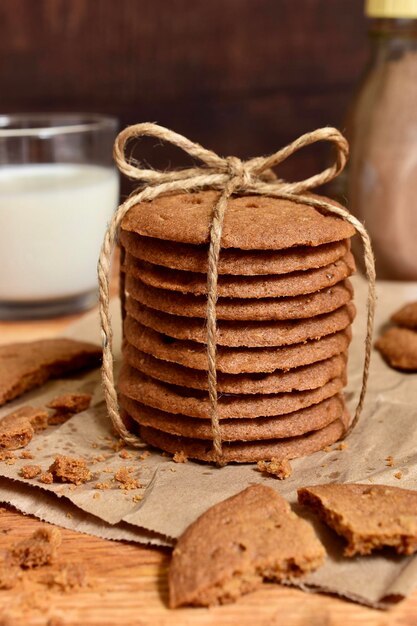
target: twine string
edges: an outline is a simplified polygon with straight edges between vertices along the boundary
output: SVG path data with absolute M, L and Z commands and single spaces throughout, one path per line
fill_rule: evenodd
M 303 135 L 288 145 L 267 157 L 256 157 L 245 161 L 233 156 L 224 158 L 177 133 L 155 124 L 144 123 L 128 127 L 119 134 L 114 144 L 114 159 L 120 171 L 130 178 L 139 182 L 139 186 L 117 209 L 106 231 L 98 263 L 99 304 L 103 352 L 102 375 L 105 399 L 109 415 L 116 431 L 129 444 L 136 447 L 143 446 L 141 440 L 127 429 L 120 415 L 114 377 L 114 362 L 112 348 L 112 330 L 109 309 L 109 288 L 111 259 L 121 222 L 130 209 L 137 204 L 150 201 L 162 195 L 211 189 L 220 191 L 219 196 L 214 206 L 210 231 L 207 279 L 207 345 L 209 412 L 211 422 L 213 446 L 216 459 L 221 463 L 222 453 L 222 443 L 218 412 L 216 355 L 217 320 L 216 313 L 218 269 L 223 224 L 228 200 L 234 193 L 266 195 L 308 205 L 338 215 L 353 225 L 362 239 L 368 288 L 367 303 L 367 322 L 364 363 L 361 390 L 353 419 L 345 435 L 349 434 L 358 422 L 364 403 L 368 379 L 376 298 L 375 291 L 375 266 L 370 239 L 363 225 L 343 207 L 304 194 L 314 188 L 329 182 L 344 169 L 348 155 L 348 142 L 335 128 L 323 128 Z M 162 171 L 146 168 L 126 154 L 129 142 L 145 136 L 152 137 L 172 144 L 180 148 L 194 159 L 198 159 L 203 165 L 172 171 Z M 336 149 L 336 158 L 332 165 L 321 172 L 301 181 L 289 182 L 275 178 L 271 170 L 302 148 L 320 141 L 329 141 Z

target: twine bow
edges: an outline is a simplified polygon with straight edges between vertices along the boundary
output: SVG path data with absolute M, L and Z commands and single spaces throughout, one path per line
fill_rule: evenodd
M 217 408 L 216 333 L 217 324 L 216 313 L 218 266 L 223 222 L 228 199 L 234 193 L 266 195 L 308 205 L 338 215 L 352 224 L 361 237 L 363 243 L 365 266 L 368 283 L 367 312 L 367 330 L 361 392 L 352 422 L 345 436 L 350 433 L 358 421 L 365 398 L 370 361 L 375 302 L 375 268 L 370 239 L 363 225 L 344 208 L 304 193 L 335 178 L 344 168 L 348 154 L 348 142 L 335 128 L 323 128 L 303 135 L 287 146 L 267 157 L 258 157 L 245 161 L 233 156 L 222 158 L 215 153 L 166 128 L 150 123 L 144 123 L 128 127 L 119 134 L 114 144 L 114 159 L 120 171 L 130 178 L 139 181 L 139 186 L 118 208 L 106 231 L 98 263 L 101 327 L 103 343 L 103 363 L 102 372 L 105 398 L 109 414 L 116 431 L 128 443 L 137 447 L 143 445 L 137 437 L 128 431 L 120 416 L 114 380 L 112 344 L 112 331 L 109 313 L 109 278 L 111 258 L 120 224 L 127 212 L 136 204 L 150 201 L 163 194 L 197 191 L 203 189 L 212 189 L 221 191 L 213 211 L 208 258 L 207 287 L 207 331 L 208 385 L 213 444 L 217 460 L 221 463 L 222 451 L 221 433 Z M 202 166 L 166 172 L 144 168 L 138 163 L 125 157 L 128 142 L 144 136 L 153 137 L 170 143 L 180 148 L 192 157 L 202 162 Z M 336 147 L 336 161 L 322 172 L 298 182 L 288 182 L 279 179 L 271 180 L 271 170 L 300 149 L 320 141 L 329 141 Z

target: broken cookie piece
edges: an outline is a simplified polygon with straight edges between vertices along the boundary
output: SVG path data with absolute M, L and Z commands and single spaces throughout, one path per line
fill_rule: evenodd
M 28 342 L 16 343 L 0 346 L 0 406 L 12 399 L 17 397 L 27 391 L 43 384 L 51 378 L 57 378 L 65 374 L 87 368 L 98 367 L 101 360 L 101 348 L 93 344 L 65 338 L 57 338 Z
M 417 371 L 417 332 L 406 328 L 390 328 L 375 342 L 375 348 L 380 352 L 384 359 L 391 367 L 404 371 Z
M 34 429 L 28 417 L 33 407 L 23 407 L 7 415 L 0 420 L 0 447 L 10 450 L 13 450 L 24 447 L 30 442 L 34 434 Z
M 399 554 L 413 554 L 417 549 L 417 491 L 413 491 L 384 485 L 344 484 L 327 484 L 305 487 L 298 490 L 299 503 L 309 506 L 323 521 L 348 542 L 344 552 L 345 556 L 364 555 L 386 546 L 394 547 Z
M 91 473 L 88 468 L 85 460 L 81 458 L 70 457 L 59 455 L 55 459 L 48 471 L 54 478 L 64 482 L 72 483 L 78 485 L 87 482 L 91 477 Z
M 24 569 L 34 568 L 51 563 L 55 558 L 57 554 L 57 550 L 61 544 L 61 533 L 56 527 L 44 527 L 37 530 L 29 537 L 15 544 L 10 550 L 7 556 L 7 560 L 12 564 Z
M 48 427 L 48 412 L 41 408 L 25 407 L 28 411 L 27 416 L 35 432 L 36 433 L 40 432 L 44 430 Z
M 64 423 L 72 416 L 89 408 L 92 398 L 92 394 L 80 393 L 68 393 L 55 398 L 47 404 L 47 407 L 53 409 L 54 413 L 48 419 L 50 425 L 56 425 Z
M 270 462 L 264 461 L 258 461 L 257 466 L 258 470 L 264 473 L 270 474 L 274 476 L 280 480 L 283 480 L 290 477 L 292 473 L 292 467 L 290 463 L 286 458 L 281 461 L 273 457 Z
M 174 551 L 169 573 L 170 608 L 188 604 L 206 606 L 233 602 L 241 595 L 259 587 L 264 580 L 277 581 L 297 578 L 321 566 L 325 556 L 324 548 L 317 538 L 312 527 L 293 513 L 288 503 L 270 487 L 259 485 L 251 486 L 234 496 L 210 508 L 187 528 L 179 540 Z

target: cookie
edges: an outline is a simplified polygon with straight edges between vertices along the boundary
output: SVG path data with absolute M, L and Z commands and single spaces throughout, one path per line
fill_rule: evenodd
M 356 309 L 354 303 L 350 302 L 335 311 L 308 319 L 264 322 L 246 321 L 219 321 L 217 328 L 217 345 L 233 347 L 266 347 L 286 345 L 303 342 L 309 339 L 317 339 L 347 328 L 354 321 L 356 314 Z M 165 313 L 147 307 L 128 297 L 125 306 L 128 314 L 143 325 L 174 338 L 206 343 L 207 339 L 207 330 L 205 322 L 200 318 L 186 318 Z
M 207 393 L 166 384 L 144 375 L 124 363 L 120 373 L 118 388 L 120 392 L 130 398 L 157 409 L 203 419 L 209 419 L 210 413 L 210 403 Z M 233 394 L 220 396 L 218 400 L 218 413 L 219 419 L 253 418 L 262 416 L 281 415 L 295 411 L 317 403 L 340 392 L 345 383 L 344 376 L 331 380 L 320 388 L 299 392 L 276 394 L 264 394 L 244 396 Z
M 93 344 L 64 338 L 46 339 L 32 342 L 16 343 L 0 346 L 0 406 L 29 390 L 42 385 L 51 378 L 57 378 L 65 374 L 87 368 L 98 367 L 101 361 L 101 348 Z
M 54 413 L 49 417 L 48 422 L 51 425 L 58 425 L 64 423 L 74 415 L 88 409 L 91 403 L 92 395 L 84 393 L 69 393 L 53 398 L 47 405 L 47 407 L 53 409 Z
M 333 378 L 342 376 L 346 366 L 346 355 L 342 354 L 323 361 L 285 372 L 279 370 L 270 374 L 252 374 L 232 375 L 219 373 L 217 380 L 217 388 L 219 393 L 249 394 L 267 394 L 306 390 L 320 387 Z M 126 343 L 123 352 L 125 362 L 146 375 L 164 382 L 193 389 L 208 390 L 208 385 L 207 373 L 200 371 L 158 359 L 141 351 Z
M 342 396 L 336 395 L 318 404 L 283 416 L 274 416 L 265 418 L 221 420 L 220 429 L 222 441 L 252 441 L 270 439 L 278 439 L 296 436 L 316 430 L 321 429 L 342 416 L 345 409 Z M 143 426 L 148 426 L 170 434 L 190 438 L 212 440 L 213 436 L 211 425 L 207 420 L 202 420 L 165 412 L 146 406 L 123 395 L 120 395 L 120 404 L 130 417 Z
M 276 459 L 277 461 L 305 456 L 320 450 L 340 439 L 345 432 L 350 418 L 346 412 L 343 419 L 337 419 L 324 428 L 305 435 L 284 439 L 277 439 L 253 442 L 224 442 L 223 447 L 222 461 L 227 462 L 249 463 L 264 460 Z M 188 458 L 210 462 L 216 462 L 216 456 L 213 450 L 211 442 L 171 435 L 150 427 L 140 427 L 139 432 L 143 441 L 172 454 L 182 451 Z
M 278 369 L 287 370 L 299 367 L 323 360 L 342 353 L 346 352 L 351 340 L 351 328 L 326 336 L 318 340 L 306 341 L 302 343 L 276 348 L 235 348 L 219 347 L 217 351 L 216 364 L 218 371 L 229 374 L 262 373 L 272 372 Z M 206 348 L 201 344 L 190 341 L 177 340 L 149 329 L 127 316 L 124 324 L 125 340 L 141 351 L 154 356 L 159 359 L 175 363 L 191 368 L 202 370 L 208 370 Z
M 246 251 L 231 249 L 221 249 L 218 267 L 219 274 L 226 274 L 244 276 L 275 274 L 281 274 L 318 268 L 331 264 L 342 258 L 350 249 L 350 239 L 343 240 L 315 247 L 297 247 L 277 252 L 265 250 Z M 132 256 L 151 263 L 169 268 L 207 274 L 208 266 L 208 245 L 190 245 L 141 236 L 131 232 L 120 230 L 119 241 Z
M 224 298 L 252 298 L 289 297 L 313 293 L 334 285 L 352 274 L 356 270 L 353 255 L 349 252 L 346 256 L 333 263 L 322 268 L 302 271 L 283 275 L 249 276 L 220 276 L 218 281 L 217 290 L 218 296 Z M 205 275 L 177 270 L 172 270 L 138 260 L 127 254 L 123 266 L 123 271 L 128 275 L 138 279 L 149 286 L 170 291 L 196 295 L 207 295 L 207 279 Z
M 412 329 L 417 330 L 417 302 L 410 302 L 404 306 L 392 315 L 391 320 L 395 323 L 401 326 Z
M 391 328 L 380 337 L 375 344 L 375 348 L 379 351 L 387 363 L 394 368 L 405 371 L 417 371 L 417 332 L 406 328 Z
M 325 559 L 325 551 L 310 524 L 293 513 L 288 503 L 272 488 L 259 484 L 250 486 L 236 495 L 211 507 L 186 529 L 179 539 L 173 553 L 168 576 L 170 608 L 175 608 L 186 604 L 207 606 L 235 601 L 241 595 L 259 587 L 264 579 L 277 581 L 297 578 L 319 567 Z
M 218 320 L 251 320 L 262 321 L 297 319 L 305 319 L 333 311 L 344 305 L 352 299 L 353 291 L 350 281 L 346 279 L 333 286 L 312 294 L 283 298 L 244 299 L 240 298 L 219 298 L 216 307 L 216 312 Z M 183 294 L 162 289 L 151 287 L 128 275 L 125 284 L 126 290 L 131 297 L 148 307 L 176 315 L 205 318 L 207 314 L 207 298 L 203 296 L 195 296 L 191 294 Z
M 35 431 L 33 426 L 30 420 L 30 416 L 34 410 L 31 406 L 27 407 L 23 407 L 7 415 L 0 420 L 0 448 L 4 448 L 10 450 L 15 450 L 26 446 L 31 440 Z
M 333 214 L 326 214 L 310 206 L 293 201 L 261 196 L 230 197 L 227 204 L 222 232 L 221 244 L 222 248 L 236 248 L 244 250 L 278 250 L 301 246 L 318 246 L 352 237 L 356 231 L 348 222 Z M 192 244 L 208 244 L 214 205 L 219 196 L 217 191 L 204 191 L 196 193 L 186 193 L 159 197 L 150 202 L 144 202 L 132 207 L 122 221 L 120 229 L 153 238 Z M 311 195 L 313 199 L 323 200 L 323 197 Z M 326 199 L 329 203 L 339 207 L 333 200 Z
M 412 555 L 417 549 L 417 491 L 413 491 L 384 485 L 370 484 L 327 484 L 305 487 L 298 490 L 299 503 L 309 506 L 328 525 L 347 540 L 347 545 L 344 551 L 345 556 L 351 557 L 357 554 L 365 555 L 387 546 L 394 547 L 399 554 Z

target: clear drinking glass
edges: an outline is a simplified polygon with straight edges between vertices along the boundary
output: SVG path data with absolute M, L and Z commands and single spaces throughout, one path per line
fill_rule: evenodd
M 73 313 L 93 306 L 97 300 L 97 259 L 106 226 L 118 203 L 119 189 L 119 177 L 112 161 L 112 146 L 117 130 L 117 119 L 94 114 L 18 114 L 14 115 L 0 115 L 0 319 L 29 319 Z

